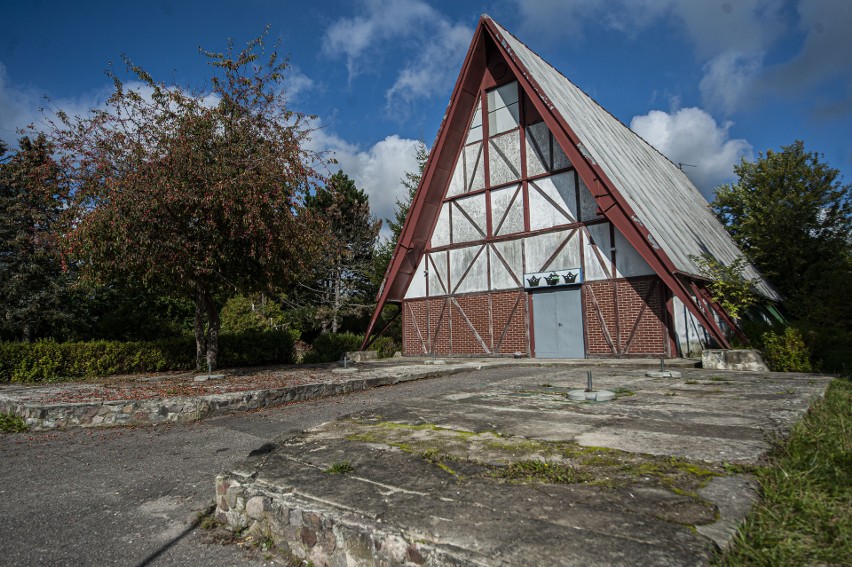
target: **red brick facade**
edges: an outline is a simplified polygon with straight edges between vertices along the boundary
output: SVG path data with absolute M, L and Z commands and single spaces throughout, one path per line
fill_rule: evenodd
M 665 356 L 667 334 L 665 321 L 663 285 L 657 276 L 609 281 L 598 281 L 585 284 L 584 289 L 586 320 L 586 334 L 587 354 L 591 356 L 646 355 Z
M 403 347 L 405 355 L 439 354 L 443 355 L 458 354 L 476 355 L 524 353 L 528 352 L 526 316 L 526 293 L 522 291 L 501 292 L 463 295 L 445 298 L 408 300 L 403 302 Z
M 410 356 L 429 354 L 451 355 L 455 354 L 476 355 L 528 353 L 529 341 L 527 329 L 527 292 L 519 291 L 473 294 L 431 299 L 407 300 L 403 302 L 403 354 Z M 586 356 L 665 355 L 667 336 L 663 284 L 657 276 L 627 279 L 599 281 L 584 284 Z

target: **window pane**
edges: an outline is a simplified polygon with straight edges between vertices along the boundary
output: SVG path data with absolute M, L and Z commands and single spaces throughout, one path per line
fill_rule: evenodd
M 490 135 L 498 134 L 517 127 L 519 123 L 519 114 L 518 89 L 517 82 L 511 82 L 488 92 L 489 128 Z
M 473 142 L 482 140 L 482 121 L 481 102 L 478 103 L 470 126 L 468 135 L 465 143 L 468 144 Z
M 519 121 L 519 105 L 517 102 L 513 104 L 493 111 L 489 111 L 489 134 L 492 136 L 518 127 Z
M 511 82 L 488 92 L 488 104 L 489 112 L 514 104 L 518 103 L 518 95 L 517 82 Z

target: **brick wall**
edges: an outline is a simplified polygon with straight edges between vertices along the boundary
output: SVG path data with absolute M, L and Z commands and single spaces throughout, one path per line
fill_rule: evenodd
M 587 346 L 589 355 L 664 355 L 666 336 L 662 282 L 656 276 L 621 280 L 592 282 L 585 284 L 585 294 Z
M 433 349 L 436 354 L 446 355 L 451 354 L 486 355 L 490 353 L 509 354 L 517 352 L 528 353 L 528 340 L 526 328 L 526 292 L 505 292 L 462 295 L 449 298 L 408 300 L 403 302 L 403 351 L 405 355 L 420 355 Z
M 529 344 L 526 325 L 527 296 L 526 292 L 507 292 L 474 294 L 455 296 L 455 302 L 450 298 L 406 300 L 403 305 L 403 353 L 409 357 L 431 352 L 430 347 L 439 355 L 463 354 L 472 355 L 527 353 Z M 661 356 L 665 354 L 666 333 L 662 282 L 656 276 L 623 280 L 591 282 L 584 285 L 584 296 L 586 316 L 587 354 L 593 356 L 648 355 Z M 477 338 L 477 334 L 487 348 L 487 352 Z M 607 332 L 612 343 L 607 340 Z

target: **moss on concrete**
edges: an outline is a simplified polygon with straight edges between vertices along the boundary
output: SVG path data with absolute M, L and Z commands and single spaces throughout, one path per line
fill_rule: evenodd
M 462 481 L 466 478 L 457 471 L 463 463 L 476 465 L 476 476 L 510 483 L 584 484 L 604 489 L 627 489 L 635 485 L 661 488 L 675 495 L 690 499 L 692 507 L 705 508 L 711 506 L 696 494 L 713 477 L 728 474 L 723 467 L 695 463 L 681 458 L 649 455 L 602 447 L 582 446 L 573 441 L 557 442 L 507 436 L 492 431 L 474 432 L 425 423 L 419 424 L 354 419 L 347 422 L 347 441 L 378 444 L 399 449 L 438 467 Z

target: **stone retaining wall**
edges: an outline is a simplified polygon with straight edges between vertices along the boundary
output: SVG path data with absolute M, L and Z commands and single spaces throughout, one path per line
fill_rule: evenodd
M 136 424 L 153 424 L 163 422 L 194 421 L 208 416 L 236 411 L 248 411 L 291 402 L 297 402 L 360 391 L 375 387 L 470 370 L 470 368 L 460 368 L 437 371 L 433 369 L 426 370 L 421 367 L 413 367 L 400 374 L 383 373 L 365 378 L 354 378 L 347 381 L 306 384 L 274 389 L 248 391 L 192 397 L 180 397 L 149 400 L 136 400 L 47 404 L 18 401 L 11 398 L 0 399 L 0 412 L 21 416 L 32 430 L 38 431 L 69 427 L 97 427 Z
M 149 424 L 163 422 L 191 421 L 219 413 L 259 409 L 272 405 L 336 395 L 363 390 L 380 384 L 375 383 L 378 379 L 366 380 L 352 380 L 336 383 L 309 384 L 270 390 L 262 390 L 202 396 L 195 398 L 168 398 L 152 400 L 53 404 L 43 404 L 8 401 L 0 401 L 0 412 L 20 415 L 33 431 L 76 426 L 89 427 L 136 424 Z
M 447 549 L 382 525 L 380 520 L 374 520 L 352 512 L 333 512 L 319 503 L 306 500 L 292 493 L 264 492 L 252 482 L 251 476 L 243 477 L 233 473 L 216 476 L 216 519 L 231 529 L 239 529 L 258 540 L 270 538 L 278 548 L 318 567 L 332 567 L 354 565 L 418 566 L 424 565 L 468 567 L 485 565 L 461 550 Z

